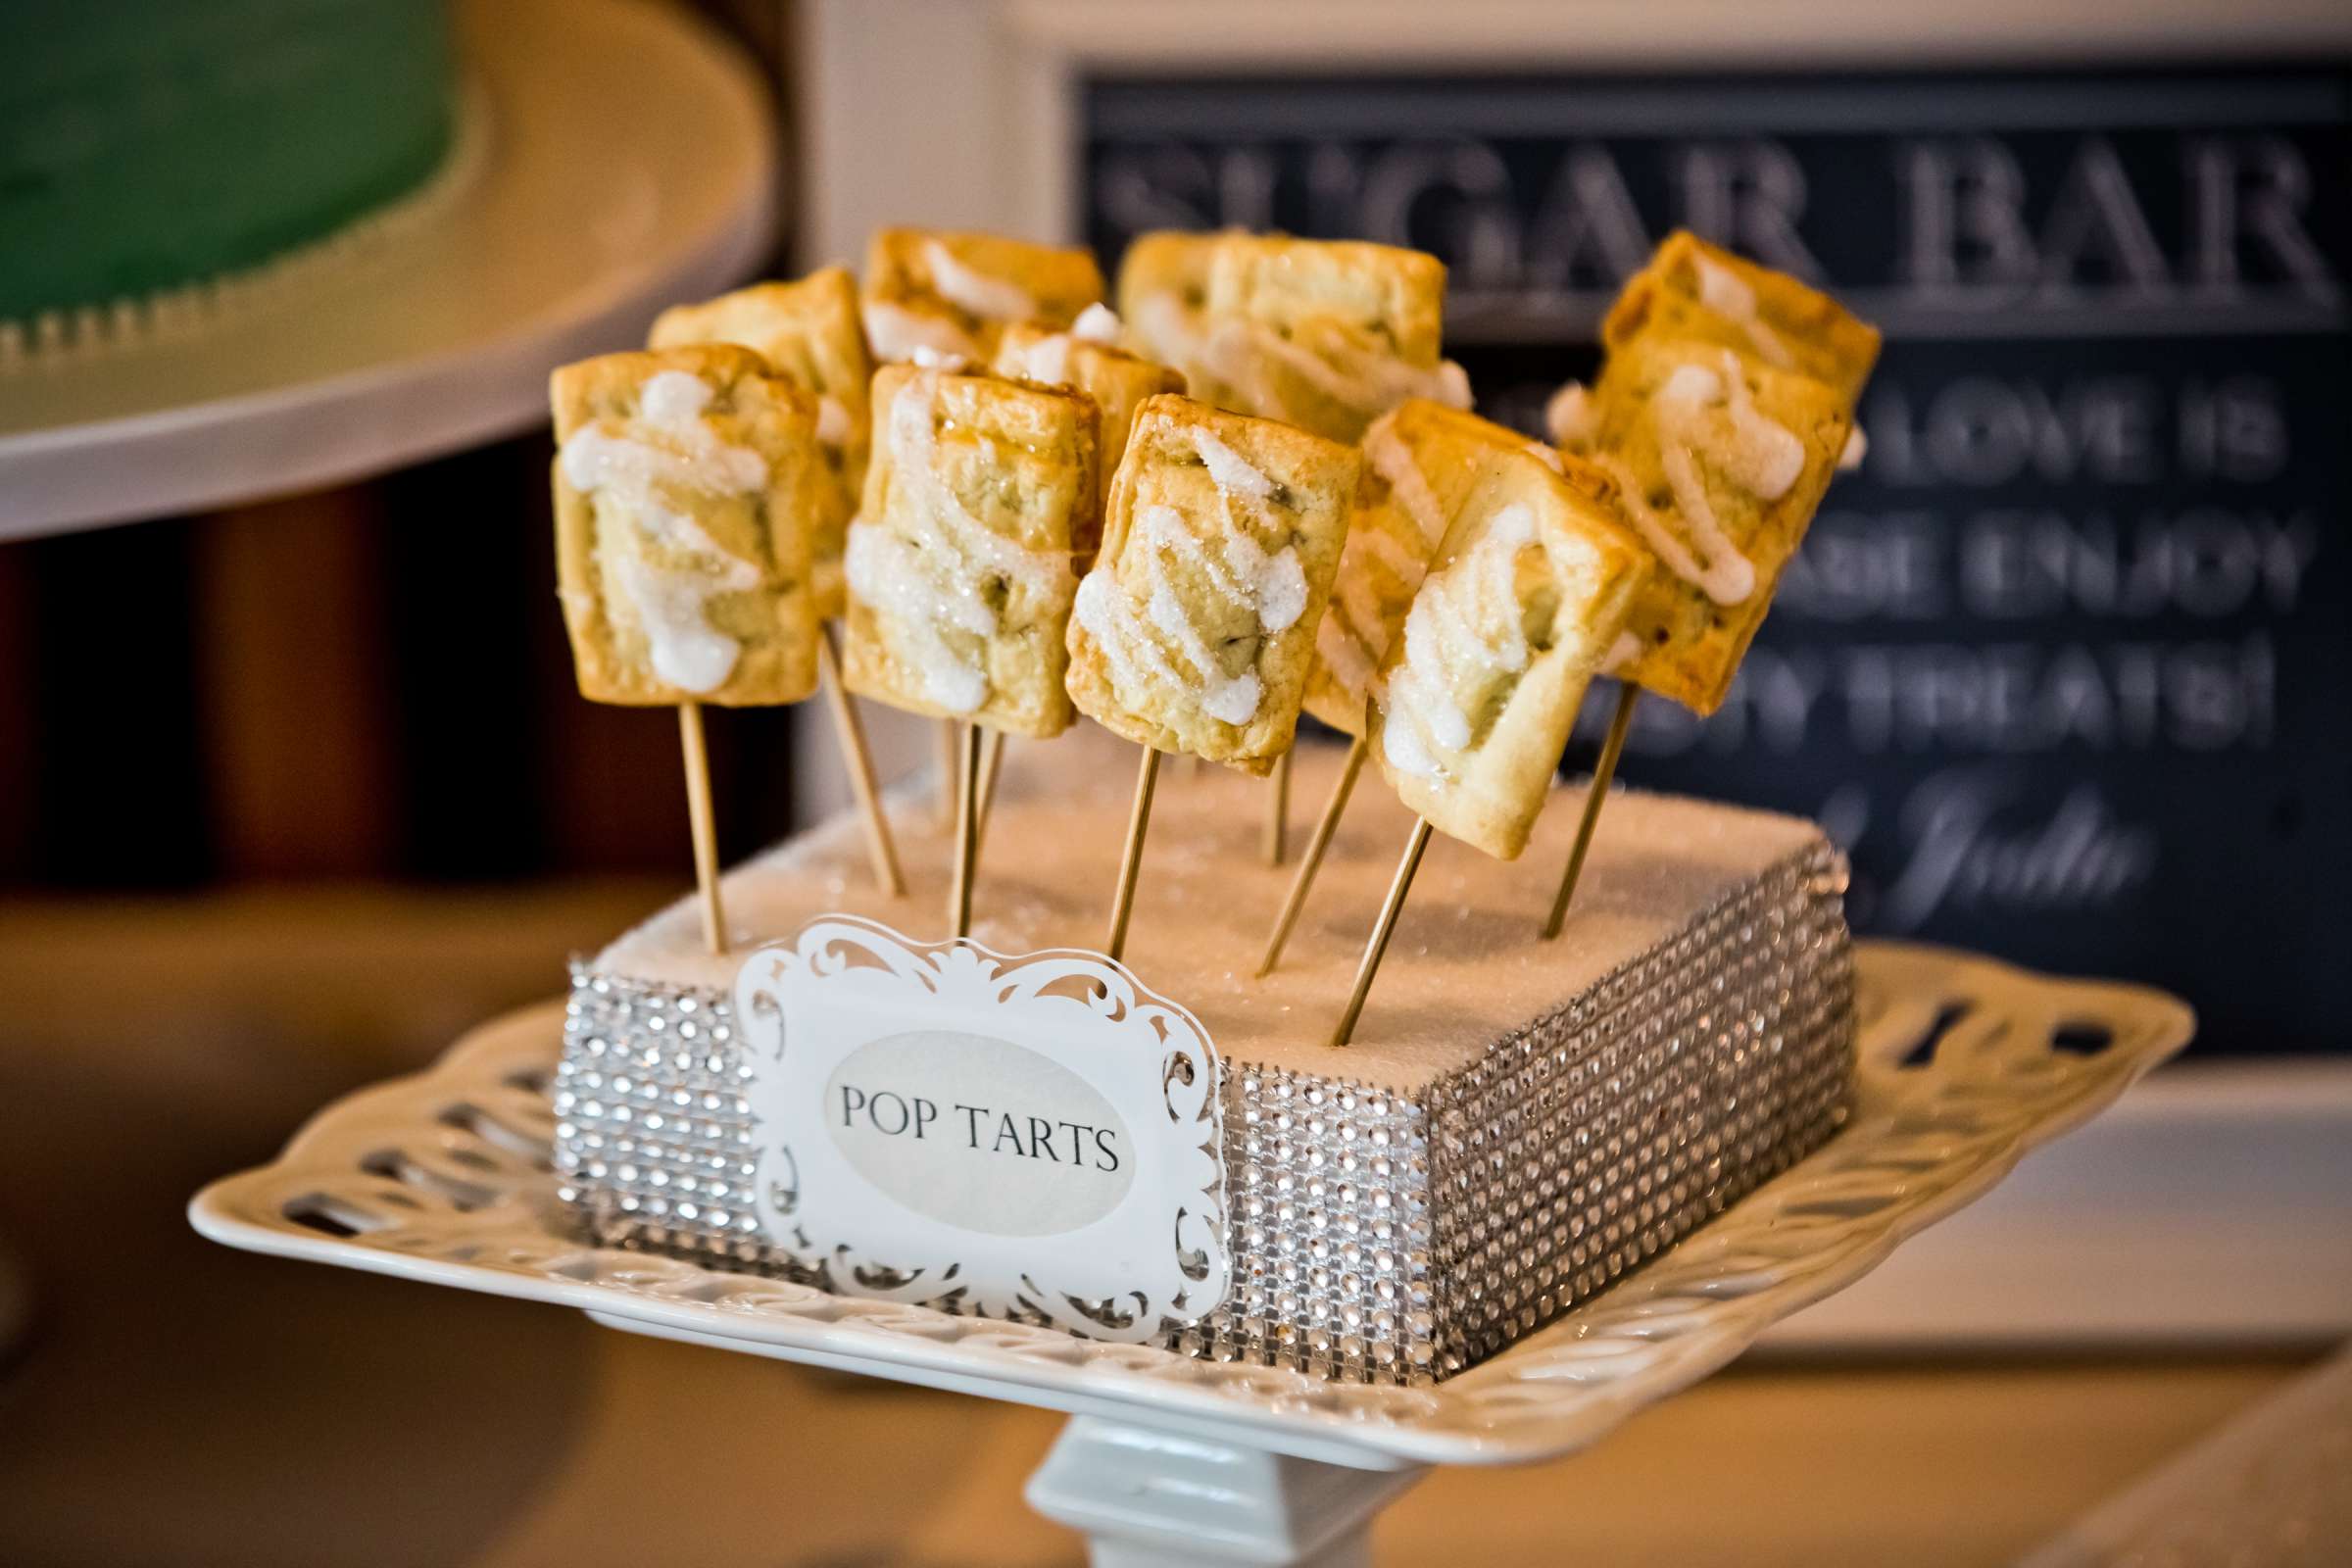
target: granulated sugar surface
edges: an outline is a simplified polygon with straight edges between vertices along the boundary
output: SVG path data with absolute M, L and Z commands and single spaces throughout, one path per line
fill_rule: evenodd
M 1198 1014 L 1226 1059 L 1357 1080 L 1389 1090 L 1417 1091 L 1664 939 L 1729 891 L 1820 841 L 1819 828 L 1796 818 L 1682 798 L 1621 791 L 1605 809 L 1573 913 L 1557 941 L 1538 938 L 1583 808 L 1582 782 L 1558 788 L 1522 858 L 1507 863 L 1435 835 L 1351 1046 L 1337 1054 L 1326 1045 L 1412 820 L 1367 765 L 1279 970 L 1263 981 L 1252 974 L 1296 864 L 1269 868 L 1258 852 L 1270 782 L 1163 757 L 1125 961 L 1146 983 Z M 988 827 L 976 887 L 973 940 L 1002 953 L 1102 946 L 1139 753 L 1134 748 L 1087 724 L 1050 743 L 1007 740 L 1004 775 Z M 736 868 L 723 881 L 733 956 L 707 955 L 693 899 L 682 899 L 601 953 L 598 970 L 644 979 L 725 990 L 751 948 L 789 937 L 816 914 L 853 912 L 928 942 L 947 935 L 951 835 L 938 827 L 927 789 L 901 792 L 891 810 L 908 894 L 893 901 L 874 888 L 858 819 L 844 814 Z M 1300 746 L 1292 786 L 1292 847 L 1302 847 L 1342 762 L 1337 745 Z

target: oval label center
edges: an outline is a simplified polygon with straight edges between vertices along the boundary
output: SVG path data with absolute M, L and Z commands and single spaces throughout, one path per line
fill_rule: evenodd
M 1113 1213 L 1135 1184 L 1134 1141 L 1112 1105 L 1085 1080 L 1037 1052 L 994 1036 L 936 1029 L 898 1033 L 866 1042 L 842 1059 L 826 1083 L 823 1115 L 830 1137 L 852 1168 L 902 1206 L 948 1225 L 999 1236 L 1039 1237 L 1072 1232 Z

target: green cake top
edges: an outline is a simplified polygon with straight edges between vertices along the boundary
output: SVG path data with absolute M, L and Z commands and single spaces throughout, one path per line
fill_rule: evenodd
M 453 138 L 455 66 L 445 0 L 16 0 L 0 28 L 0 321 L 110 303 L 250 269 L 337 229 L 420 186 L 441 164 Z

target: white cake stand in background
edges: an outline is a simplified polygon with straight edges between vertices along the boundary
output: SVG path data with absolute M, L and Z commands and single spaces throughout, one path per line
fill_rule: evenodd
M 1858 944 L 1860 1060 L 1852 1119 L 1823 1148 L 1584 1306 L 1468 1371 L 1431 1388 L 1333 1384 L 1297 1372 L 1195 1360 L 1159 1348 L 1082 1342 L 1057 1331 L 831 1295 L 805 1285 L 591 1245 L 556 1195 L 548 1087 L 559 1051 L 564 1006 L 544 1004 L 477 1030 L 427 1072 L 361 1092 L 322 1110 L 273 1164 L 215 1183 L 190 1204 L 196 1229 L 232 1247 L 579 1308 L 609 1327 L 1064 1411 L 1073 1417 L 1026 1492 L 1033 1507 L 1088 1537 L 1097 1568 L 1206 1563 L 1366 1565 L 1376 1513 L 1436 1464 L 1523 1464 L 1568 1456 L 1734 1359 L 1775 1323 L 1863 1278 L 1910 1236 L 1986 1194 L 2028 1150 L 2088 1120 L 2189 1037 L 2188 1009 L 2142 987 L 2046 979 L 1938 949 Z
M 564 361 L 634 345 L 659 308 L 737 282 L 772 245 L 777 169 L 775 124 L 753 64 L 691 19 L 669 8 L 609 0 L 474 0 L 459 9 L 468 106 L 452 182 L 368 237 L 177 328 L 0 365 L 0 541 L 224 505 L 351 480 L 544 423 L 547 372 Z

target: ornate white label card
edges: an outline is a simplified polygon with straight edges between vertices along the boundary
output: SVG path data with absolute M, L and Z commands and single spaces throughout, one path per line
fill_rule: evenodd
M 1005 956 L 967 941 L 920 944 L 873 922 L 842 914 L 811 920 L 792 942 L 759 949 L 740 969 L 733 1001 L 753 1075 L 748 1094 L 760 1140 L 759 1212 L 770 1241 L 825 1274 L 836 1291 L 1003 1316 L 1028 1311 L 1089 1338 L 1136 1343 L 1221 1305 L 1229 1290 L 1217 1054 L 1200 1021 L 1103 955 L 1067 949 Z

